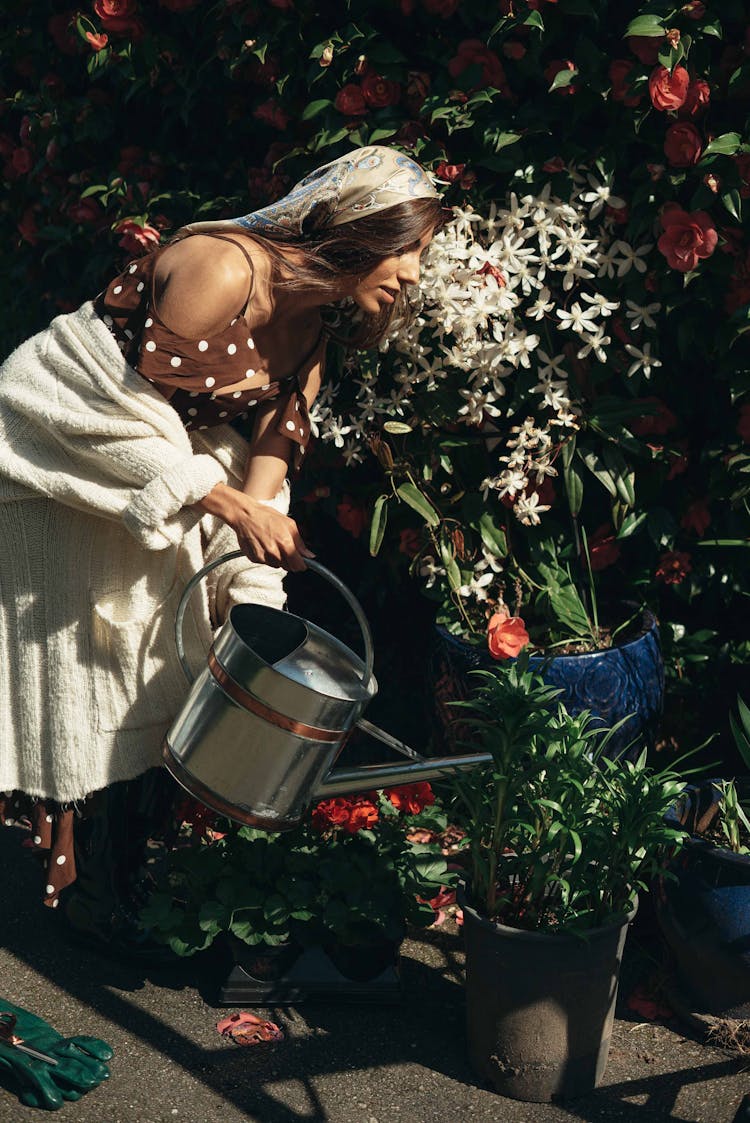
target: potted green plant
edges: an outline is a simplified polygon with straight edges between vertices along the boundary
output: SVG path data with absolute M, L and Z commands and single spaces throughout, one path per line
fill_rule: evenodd
M 656 898 L 656 912 L 660 927 L 677 965 L 680 987 L 673 1001 L 676 1009 L 691 1017 L 750 1019 L 750 709 L 738 696 L 737 714 L 730 717 L 735 743 L 747 771 L 733 779 L 705 779 L 685 787 L 668 813 L 668 822 L 689 832 L 683 848 L 669 863 L 670 877 L 661 879 Z
M 656 772 L 647 765 L 645 750 L 635 762 L 615 762 L 606 757 L 606 738 L 598 737 L 587 713 L 572 717 L 558 701 L 559 693 L 545 684 L 523 656 L 495 672 L 472 672 L 477 685 L 467 706 L 472 743 L 493 754 L 493 765 L 456 780 L 454 817 L 467 833 L 467 870 L 463 891 L 469 1056 L 474 1070 L 502 1094 L 534 1102 L 579 1095 L 594 1087 L 602 1077 L 608 1052 L 621 957 L 628 925 L 635 913 L 638 893 L 654 874 L 663 847 L 676 845 L 683 834 L 678 826 L 665 823 L 663 815 L 682 785 L 673 771 Z
M 159 882 L 141 913 L 141 921 L 153 937 L 169 945 L 176 954 L 187 957 L 206 949 L 219 938 L 229 944 L 234 960 L 252 981 L 273 982 L 282 979 L 307 948 L 319 948 L 344 979 L 365 982 L 396 963 L 407 923 L 424 926 L 433 922 L 435 912 L 429 903 L 452 878 L 437 844 L 410 841 L 408 837 L 419 826 L 444 827 L 445 815 L 435 804 L 430 784 L 422 783 L 348 798 L 340 797 L 319 802 L 297 829 L 275 834 L 217 819 L 219 829 L 205 828 L 205 814 L 198 809 L 199 830 L 187 828 L 180 843 L 169 851 Z

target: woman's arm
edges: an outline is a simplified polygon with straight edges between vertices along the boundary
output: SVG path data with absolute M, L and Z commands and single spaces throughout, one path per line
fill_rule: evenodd
M 250 269 L 244 257 L 236 247 L 216 239 L 191 238 L 174 246 L 162 256 L 155 278 L 158 310 L 161 319 L 175 332 L 190 337 L 216 333 L 244 307 L 252 280 Z M 276 495 L 286 473 L 286 459 L 281 463 L 276 446 L 270 454 L 264 446 L 262 480 L 253 477 L 253 485 L 240 491 L 220 482 L 195 507 L 202 512 L 217 516 L 235 531 L 240 547 L 252 561 L 297 571 L 305 568 L 305 558 L 313 556 L 304 543 L 295 522 L 259 501 Z

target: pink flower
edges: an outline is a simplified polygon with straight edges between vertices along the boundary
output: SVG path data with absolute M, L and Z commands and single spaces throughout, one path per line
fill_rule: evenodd
M 614 528 L 608 523 L 600 526 L 588 540 L 588 547 L 592 571 L 596 572 L 604 569 L 615 563 L 620 557 L 621 551 L 615 535 Z
M 407 815 L 416 815 L 426 807 L 435 803 L 435 796 L 429 783 L 425 781 L 412 784 L 399 786 L 385 790 L 384 794 L 397 809 Z
M 710 101 L 710 86 L 704 79 L 695 79 L 689 83 L 685 100 L 678 112 L 679 118 L 693 118 L 703 113 L 708 108 Z
M 159 244 L 160 238 L 159 231 L 149 225 L 141 225 L 133 220 L 127 219 L 118 223 L 113 230 L 122 235 L 118 244 L 129 253 L 138 254 Z
M 633 93 L 630 87 L 630 77 L 634 69 L 635 64 L 629 59 L 615 59 L 610 63 L 609 74 L 611 84 L 611 96 L 614 101 L 622 102 L 626 107 L 636 107 L 642 99 L 642 95 Z
M 511 617 L 506 609 L 504 613 L 498 612 L 492 615 L 488 623 L 488 648 L 491 656 L 496 659 L 503 660 L 510 658 L 516 658 L 520 652 L 529 642 L 530 638 L 520 617 Z
M 644 65 L 653 66 L 657 63 L 659 51 L 664 40 L 664 36 L 628 36 L 627 43 L 630 49 L 633 53 Z
M 86 38 L 93 51 L 97 53 L 105 47 L 109 41 L 106 33 L 95 34 L 91 32 L 86 32 Z
M 363 531 L 367 522 L 367 516 L 364 507 L 357 503 L 349 496 L 345 495 L 337 506 L 337 520 L 340 526 L 354 537 L 359 538 Z
M 397 82 L 384 78 L 370 68 L 363 76 L 361 80 L 361 90 L 365 103 L 372 108 L 382 108 L 396 105 L 400 101 L 401 91 L 400 86 Z

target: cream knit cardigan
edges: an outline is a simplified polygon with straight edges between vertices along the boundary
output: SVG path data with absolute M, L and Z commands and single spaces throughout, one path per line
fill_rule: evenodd
M 206 561 L 238 546 L 228 526 L 191 508 L 220 481 L 239 488 L 249 447 L 229 425 L 188 435 L 175 409 L 125 362 L 110 332 L 88 303 L 74 313 L 57 317 L 47 329 L 23 343 L 0 369 L 0 792 L 18 789 L 31 795 L 72 802 L 116 780 L 130 779 L 160 762 L 161 739 L 188 691 L 176 654 L 173 631 L 176 607 L 185 583 Z M 252 600 L 283 607 L 282 572 L 241 559 L 218 568 L 194 594 L 186 617 L 185 646 L 194 669 L 202 665 L 214 631 L 232 603 Z M 287 483 L 271 505 L 288 511 Z

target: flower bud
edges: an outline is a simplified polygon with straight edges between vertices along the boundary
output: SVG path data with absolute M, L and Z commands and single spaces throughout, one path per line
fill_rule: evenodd
M 319 60 L 319 65 L 324 68 L 329 67 L 333 59 L 334 53 L 333 44 L 327 44 L 322 53 Z
M 367 68 L 367 59 L 366 55 L 360 55 L 357 60 L 354 71 L 357 76 L 361 76 L 365 72 Z

